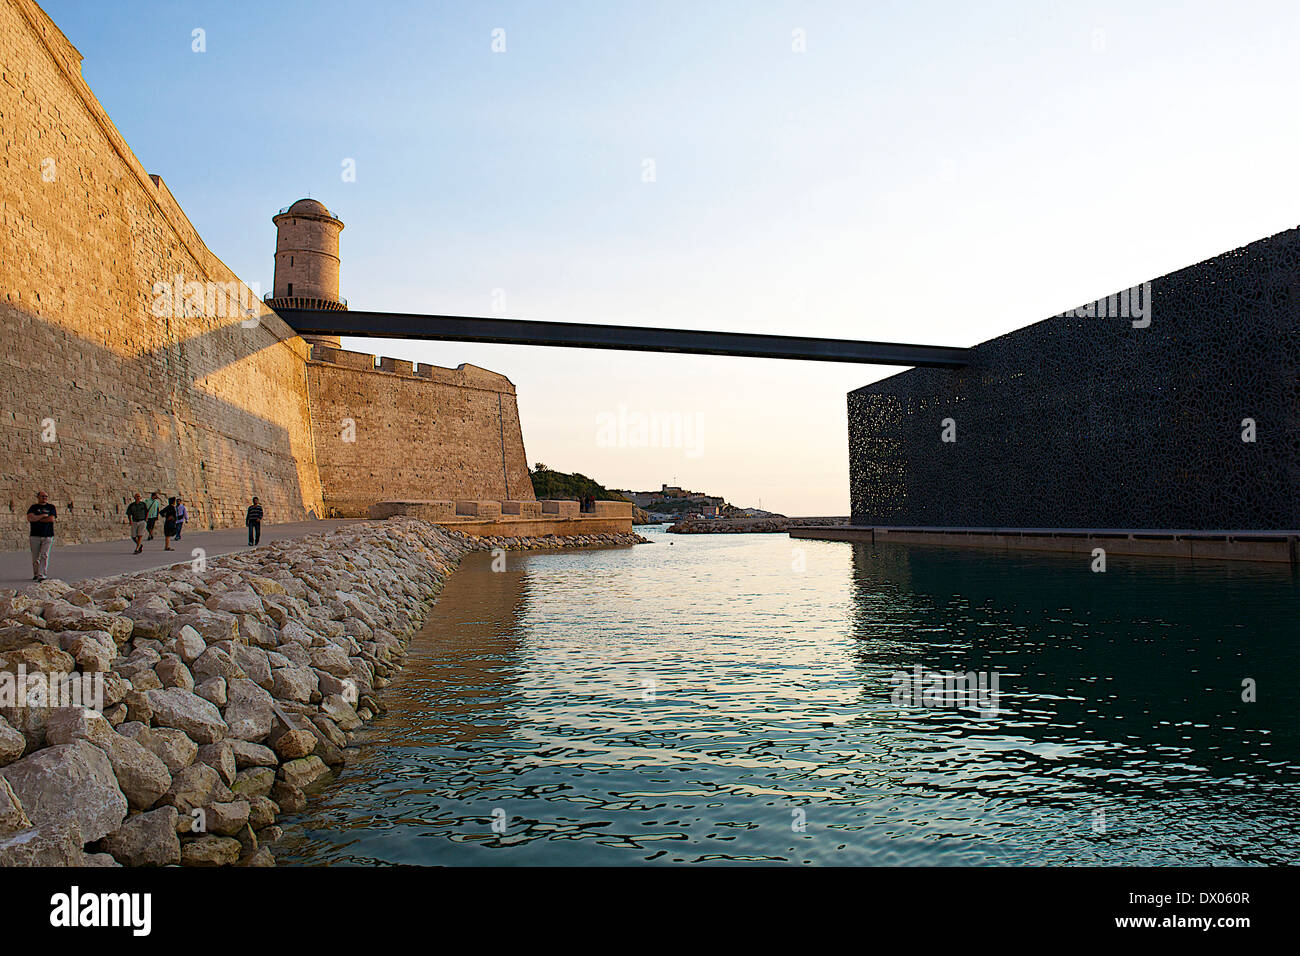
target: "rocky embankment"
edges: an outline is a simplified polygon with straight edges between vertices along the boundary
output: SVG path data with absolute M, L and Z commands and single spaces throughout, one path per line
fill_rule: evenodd
M 303 808 L 307 792 L 346 760 L 351 733 L 383 709 L 376 696 L 399 671 L 407 642 L 421 624 L 445 580 L 467 550 L 568 548 L 644 542 L 640 535 L 522 538 L 471 537 L 407 517 L 358 524 L 212 559 L 201 572 L 188 565 L 81 582 L 76 588 L 52 579 L 18 593 L 0 590 L 0 865 L 274 865 L 268 846 L 281 836 L 276 817 Z
M 774 516 L 770 517 L 701 519 L 681 520 L 667 529 L 669 533 L 690 534 L 715 533 L 761 533 L 786 532 L 790 527 L 811 526 L 825 527 L 850 524 L 850 519 L 846 517 L 797 517 Z
M 382 709 L 375 696 L 397 673 L 408 641 L 467 547 L 452 535 L 417 519 L 395 519 L 379 524 L 354 525 L 214 559 L 199 573 L 188 565 L 83 582 L 74 588 L 53 579 L 20 593 L 0 592 L 0 865 L 273 865 L 267 846 L 278 838 L 277 815 L 302 808 L 307 790 L 344 762 L 351 732 Z M 89 702 L 99 681 L 103 710 L 46 705 L 52 692 Z

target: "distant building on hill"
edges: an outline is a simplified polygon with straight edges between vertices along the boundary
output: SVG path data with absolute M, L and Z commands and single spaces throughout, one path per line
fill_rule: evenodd
M 679 514 L 687 512 L 709 516 L 721 514 L 730 508 L 724 498 L 687 490 L 677 486 L 669 486 L 664 483 L 659 491 L 641 491 L 621 490 L 617 492 L 642 509 L 654 512 Z

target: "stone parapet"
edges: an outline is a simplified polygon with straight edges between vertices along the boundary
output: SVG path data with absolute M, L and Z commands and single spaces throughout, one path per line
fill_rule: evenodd
M 417 517 L 469 535 L 519 537 L 551 534 L 565 537 L 582 535 L 631 533 L 633 516 L 630 503 L 608 502 L 613 505 L 624 504 L 624 509 L 612 508 L 605 512 L 579 513 L 577 501 L 489 500 L 414 500 L 380 501 L 369 506 L 368 513 L 370 518 Z
M 598 534 L 632 534 L 631 519 L 606 518 L 590 515 L 583 515 L 575 518 L 558 518 L 554 516 L 544 516 L 537 518 L 524 518 L 504 517 L 485 520 L 473 518 L 439 523 L 446 529 L 472 535 L 513 538 L 553 535 L 560 537 L 573 537 Z
M 513 396 L 517 392 L 507 376 L 465 362 L 454 369 L 385 356 L 380 356 L 327 346 L 314 341 L 310 356 L 311 361 L 354 369 L 396 375 L 406 378 L 417 378 L 457 387 L 487 390 Z
M 411 501 L 388 501 L 372 504 L 368 511 L 369 517 L 376 519 L 385 519 L 391 517 L 402 516 L 419 518 L 436 523 L 442 523 L 456 518 L 455 502 L 448 500 L 413 500 Z

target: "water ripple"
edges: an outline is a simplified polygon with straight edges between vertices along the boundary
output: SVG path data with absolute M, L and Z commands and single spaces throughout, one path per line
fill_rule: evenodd
M 390 713 L 362 733 L 360 756 L 293 818 L 277 853 L 282 863 L 559 864 L 1185 865 L 1295 862 L 1300 844 L 1300 755 L 1291 625 L 1300 610 L 1300 591 L 1289 573 L 1268 568 L 1141 562 L 1096 575 L 1075 559 L 883 549 L 756 535 L 682 537 L 632 549 L 510 556 L 506 573 L 493 573 L 486 555 L 472 555 L 448 583 L 400 678 L 383 696 Z M 987 713 L 896 704 L 890 675 L 919 665 L 928 671 L 997 671 L 1002 697 Z M 1245 679 L 1258 681 L 1258 701 L 1242 701 Z M 792 572 L 794 548 L 802 551 L 807 570 Z

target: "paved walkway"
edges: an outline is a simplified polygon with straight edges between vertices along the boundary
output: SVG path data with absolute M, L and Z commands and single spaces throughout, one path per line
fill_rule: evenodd
M 174 552 L 164 551 L 162 534 L 157 533 L 154 541 L 145 540 L 143 553 L 135 556 L 133 542 L 125 535 L 118 540 L 61 546 L 57 535 L 50 559 L 48 577 L 73 583 L 86 578 L 106 576 L 144 569 L 164 567 L 193 560 L 192 549 L 203 548 L 209 558 L 248 548 L 246 528 L 241 527 L 209 531 L 187 531 L 179 542 L 173 541 Z M 341 519 L 263 525 L 260 540 L 262 544 L 328 530 L 360 519 Z M 25 548 L 20 551 L 0 552 L 0 587 L 20 587 L 32 584 L 30 551 Z

